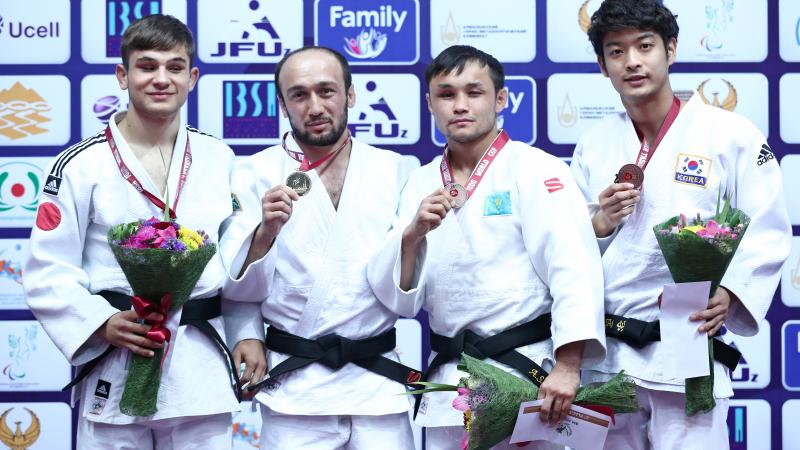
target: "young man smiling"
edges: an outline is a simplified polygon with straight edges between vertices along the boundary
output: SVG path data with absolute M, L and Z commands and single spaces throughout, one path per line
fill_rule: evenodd
M 745 118 L 706 104 L 697 92 L 686 103 L 674 96 L 669 79 L 669 68 L 676 59 L 678 28 L 675 16 L 659 2 L 652 0 L 605 0 L 593 16 L 589 34 L 601 70 L 618 93 L 627 112 L 610 116 L 580 138 L 573 156 L 572 171 L 590 207 L 595 234 L 601 250 L 605 277 L 605 311 L 619 320 L 653 322 L 659 318 L 659 299 L 664 285 L 673 282 L 656 241 L 652 226 L 680 213 L 708 217 L 714 214 L 720 193 L 753 219 L 717 292 L 709 299 L 708 308 L 690 315 L 689 320 L 698 321 L 698 331 L 713 337 L 724 324 L 732 333 L 748 336 L 757 333 L 770 303 L 790 248 L 791 229 L 784 204 L 780 169 L 762 133 Z M 636 341 L 637 348 L 619 339 L 608 337 L 608 359 L 585 373 L 584 381 L 604 381 L 623 369 L 637 384 L 641 411 L 618 416 L 616 426 L 610 429 L 605 449 L 728 449 L 726 426 L 728 399 L 732 394 L 729 376 L 718 361 L 713 366 L 715 406 L 710 412 L 687 417 L 684 410 L 684 380 L 672 377 L 663 370 L 669 354 L 658 340 Z
M 507 102 L 503 68 L 494 57 L 470 46 L 451 46 L 435 58 L 426 70 L 428 107 L 447 142 L 443 156 L 412 173 L 403 194 L 392 237 L 369 265 L 368 277 L 373 290 L 385 306 L 403 316 L 413 317 L 424 307 L 429 314 L 432 350 L 436 353 L 427 372 L 429 382 L 456 384 L 463 375 L 456 367 L 461 352 L 482 358 L 540 386 L 540 398 L 544 400 L 541 418 L 556 423 L 564 417 L 578 388 L 580 366 L 601 360 L 605 352 L 602 325 L 602 271 L 589 219 L 580 192 L 562 161 L 538 149 L 511 140 L 506 131 L 497 129 L 497 116 Z M 426 427 L 427 449 L 456 449 L 464 434 L 462 414 L 451 407 L 452 396 L 446 393 L 424 394 L 418 410 L 417 423 Z M 552 444 L 539 442 L 529 448 L 559 448 Z M 491 336 L 498 345 L 482 346 L 479 342 Z M 506 440 L 494 448 L 517 449 Z
M 231 385 L 234 378 L 225 355 L 219 292 L 225 274 L 220 256 L 212 258 L 184 307 L 166 317 L 155 312 L 141 318 L 131 308 L 130 288 L 106 241 L 110 226 L 164 215 L 164 202 L 183 227 L 206 230 L 212 242 L 217 242 L 223 221 L 233 212 L 229 181 L 234 155 L 227 145 L 192 128 L 181 125 L 180 110 L 197 81 L 198 69 L 192 66 L 195 44 L 188 28 L 172 16 L 153 15 L 132 23 L 123 36 L 122 49 L 123 62 L 115 68 L 119 85 L 129 93 L 129 109 L 114 116 L 106 129 L 62 152 L 52 163 L 30 240 L 31 256 L 25 267 L 25 286 L 28 304 L 54 342 L 72 364 L 83 366 L 75 380 L 80 407 L 77 441 L 78 449 L 178 449 L 201 448 L 225 449 L 231 447 L 231 413 L 240 407 Z M 153 349 L 163 346 L 145 336 L 150 329 L 141 319 L 158 322 L 170 330 L 169 349 L 163 363 L 155 415 L 143 417 L 124 415 L 118 406 L 125 384 L 130 353 L 153 358 Z M 227 323 L 236 330 L 241 324 Z

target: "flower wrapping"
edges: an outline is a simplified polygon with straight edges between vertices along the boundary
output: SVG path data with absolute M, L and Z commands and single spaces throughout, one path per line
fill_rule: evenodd
M 165 344 L 150 358 L 132 354 L 127 378 L 120 404 L 121 413 L 132 416 L 148 416 L 157 412 L 156 402 L 160 383 L 162 362 L 169 348 L 170 332 L 164 325 L 167 316 L 182 307 L 189 299 L 206 266 L 216 252 L 216 247 L 204 232 L 190 230 L 173 221 L 163 223 L 153 218 L 114 226 L 108 231 L 108 242 L 113 253 L 134 293 L 133 304 L 141 320 L 152 311 L 164 314 L 164 320 L 158 323 L 146 321 L 152 327 L 146 337 Z
M 683 214 L 674 217 L 654 227 L 654 232 L 667 266 L 675 283 L 711 281 L 710 297 L 714 295 L 733 257 L 750 222 L 750 218 L 743 212 L 730 206 L 729 197 L 721 211 L 718 203 L 716 216 L 708 219 L 695 218 L 689 221 Z M 702 377 L 688 378 L 685 382 L 686 401 L 685 410 L 687 417 L 710 411 L 715 405 L 713 394 L 713 348 L 711 338 L 709 338 L 709 359 L 710 375 Z
M 439 391 L 456 391 L 458 395 L 453 402 L 453 408 L 463 412 L 466 435 L 461 448 L 467 450 L 486 450 L 499 443 L 512 434 L 521 402 L 536 400 L 538 396 L 538 387 L 532 383 L 478 359 L 462 354 L 459 370 L 466 372 L 470 375 L 461 379 L 458 386 L 433 383 L 420 383 L 428 388 L 412 392 L 412 394 Z M 621 372 L 606 383 L 595 384 L 579 388 L 573 403 L 608 414 L 633 412 L 639 409 L 634 383 Z

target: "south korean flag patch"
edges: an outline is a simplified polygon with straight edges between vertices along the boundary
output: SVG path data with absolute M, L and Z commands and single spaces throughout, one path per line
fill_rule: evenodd
M 706 188 L 711 169 L 712 163 L 711 159 L 701 156 L 696 155 L 679 153 L 677 158 L 674 182 Z

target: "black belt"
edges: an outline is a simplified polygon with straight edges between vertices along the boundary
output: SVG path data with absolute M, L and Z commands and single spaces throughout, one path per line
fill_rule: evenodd
M 660 341 L 660 324 L 658 320 L 649 322 L 610 314 L 605 314 L 605 326 L 606 336 L 618 339 L 636 348 L 641 348 L 653 342 Z M 729 345 L 718 339 L 713 339 L 712 343 L 714 359 L 724 365 L 732 371 L 735 370 L 741 358 L 741 352 L 737 349 Z
M 383 356 L 382 355 L 395 349 L 396 345 L 396 332 L 394 328 L 374 337 L 356 340 L 349 339 L 335 334 L 326 335 L 316 339 L 307 339 L 270 326 L 267 331 L 265 346 L 270 350 L 291 356 L 270 370 L 267 379 L 247 389 L 254 390 L 274 382 L 276 377 L 291 371 L 296 370 L 316 362 L 322 364 L 331 369 L 337 370 L 350 362 L 370 371 L 402 384 L 407 385 L 420 381 L 422 375 L 420 371 L 411 368 Z
M 424 381 L 438 368 L 448 362 L 459 358 L 463 353 L 482 360 L 488 358 L 507 365 L 517 370 L 527 379 L 537 386 L 541 385 L 548 373 L 540 366 L 516 350 L 516 348 L 536 343 L 551 337 L 550 325 L 551 321 L 551 313 L 546 313 L 533 320 L 488 337 L 482 337 L 470 330 L 465 330 L 450 338 L 430 332 L 431 349 L 437 353 L 425 373 Z M 415 416 L 420 404 L 421 396 L 418 396 L 415 407 Z
M 232 382 L 237 399 L 241 400 L 241 391 L 238 381 L 237 369 L 232 355 L 227 346 L 217 331 L 208 321 L 221 315 L 221 299 L 219 295 L 214 297 L 188 301 L 183 305 L 182 310 L 180 325 L 190 325 L 196 328 L 209 338 L 214 341 L 227 357 L 232 377 Z M 74 379 L 61 390 L 66 390 L 72 388 L 86 378 L 93 369 L 117 347 L 109 346 L 104 353 L 85 364 L 79 369 Z M 131 310 L 131 296 L 106 290 L 96 293 L 106 299 L 112 306 L 121 311 Z

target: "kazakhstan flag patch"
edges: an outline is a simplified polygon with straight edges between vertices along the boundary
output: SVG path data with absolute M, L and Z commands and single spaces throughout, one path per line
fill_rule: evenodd
M 511 215 L 512 213 L 512 209 L 510 197 L 510 191 L 502 191 L 490 194 L 486 196 L 484 206 L 484 216 Z

